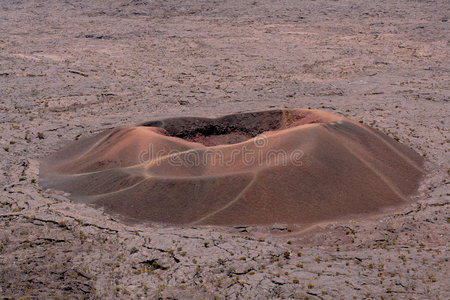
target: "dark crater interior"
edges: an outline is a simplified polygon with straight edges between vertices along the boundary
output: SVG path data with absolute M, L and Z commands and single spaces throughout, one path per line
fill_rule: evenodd
M 273 110 L 258 112 L 233 114 L 218 118 L 207 118 L 189 117 L 171 118 L 162 120 L 146 122 L 140 125 L 162 128 L 165 134 L 192 142 L 200 143 L 206 146 L 211 146 L 227 144 L 235 144 L 249 139 L 267 131 L 274 131 L 300 125 L 298 121 L 306 117 L 310 113 L 299 114 L 298 111 L 294 113 L 287 110 Z M 316 121 L 312 120 L 304 123 L 315 123 Z

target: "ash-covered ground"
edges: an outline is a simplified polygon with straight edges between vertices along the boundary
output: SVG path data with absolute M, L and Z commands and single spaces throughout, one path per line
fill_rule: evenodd
M 0 5 L 0 294 L 6 298 L 71 298 L 102 299 L 175 298 L 179 299 L 304 298 L 342 299 L 380 298 L 449 299 L 449 150 L 450 75 L 448 1 L 322 1 L 174 1 L 116 0 L 110 1 L 4 0 Z M 249 228 L 127 226 L 98 210 L 70 201 L 63 192 L 42 190 L 39 185 L 39 160 L 72 141 L 112 127 L 135 124 L 166 116 L 217 116 L 229 113 L 290 107 L 320 109 L 361 121 L 386 133 L 426 157 L 429 174 L 424 180 L 417 200 L 400 211 L 366 220 L 348 220 L 320 225 L 304 233 L 278 223 L 269 228 Z

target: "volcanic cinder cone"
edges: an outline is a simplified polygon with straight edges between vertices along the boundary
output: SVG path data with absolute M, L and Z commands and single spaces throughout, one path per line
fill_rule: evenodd
M 153 222 L 171 224 L 251 225 L 276 223 L 297 224 L 311 224 L 360 214 L 379 213 L 385 208 L 405 203 L 416 192 L 423 173 L 423 160 L 417 153 L 379 132 L 357 122 L 325 112 L 310 110 L 274 110 L 261 112 L 236 114 L 215 119 L 197 118 L 173 118 L 149 122 L 138 126 L 112 129 L 72 144 L 43 161 L 41 169 L 41 184 L 47 188 L 53 188 L 69 192 L 73 199 L 96 206 L 129 222 Z

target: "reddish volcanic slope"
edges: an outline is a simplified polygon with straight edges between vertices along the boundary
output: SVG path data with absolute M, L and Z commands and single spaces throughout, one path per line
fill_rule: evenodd
M 423 159 L 412 150 L 377 131 L 351 120 L 320 111 L 295 109 L 236 114 L 214 119 L 188 117 L 157 120 L 136 126 L 112 129 L 92 137 L 75 142 L 44 160 L 41 166 L 41 186 L 70 192 L 72 199 L 105 209 L 108 213 L 120 216 L 123 221 L 175 224 L 250 225 L 278 223 L 299 224 L 311 224 L 357 214 L 376 213 L 385 208 L 407 202 L 409 197 L 416 192 L 423 172 Z

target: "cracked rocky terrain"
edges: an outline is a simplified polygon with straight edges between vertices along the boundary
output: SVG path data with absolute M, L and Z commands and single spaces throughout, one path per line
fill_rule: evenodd
M 110 1 L 6 0 L 0 3 L 0 292 L 3 298 L 144 299 L 269 299 L 288 298 L 311 299 L 449 299 L 449 224 L 450 220 L 449 153 L 450 71 L 448 1 L 370 1 L 236 1 L 176 1 L 114 0 Z M 211 117 L 240 112 L 290 107 L 319 109 L 360 121 L 387 134 L 426 157 L 428 174 L 412 204 L 386 214 L 363 219 L 348 219 L 307 228 L 292 227 L 281 224 L 266 227 L 160 226 L 126 225 L 99 210 L 69 200 L 64 192 L 42 189 L 39 185 L 39 161 L 71 141 L 118 126 L 139 124 L 159 118 L 189 115 Z

